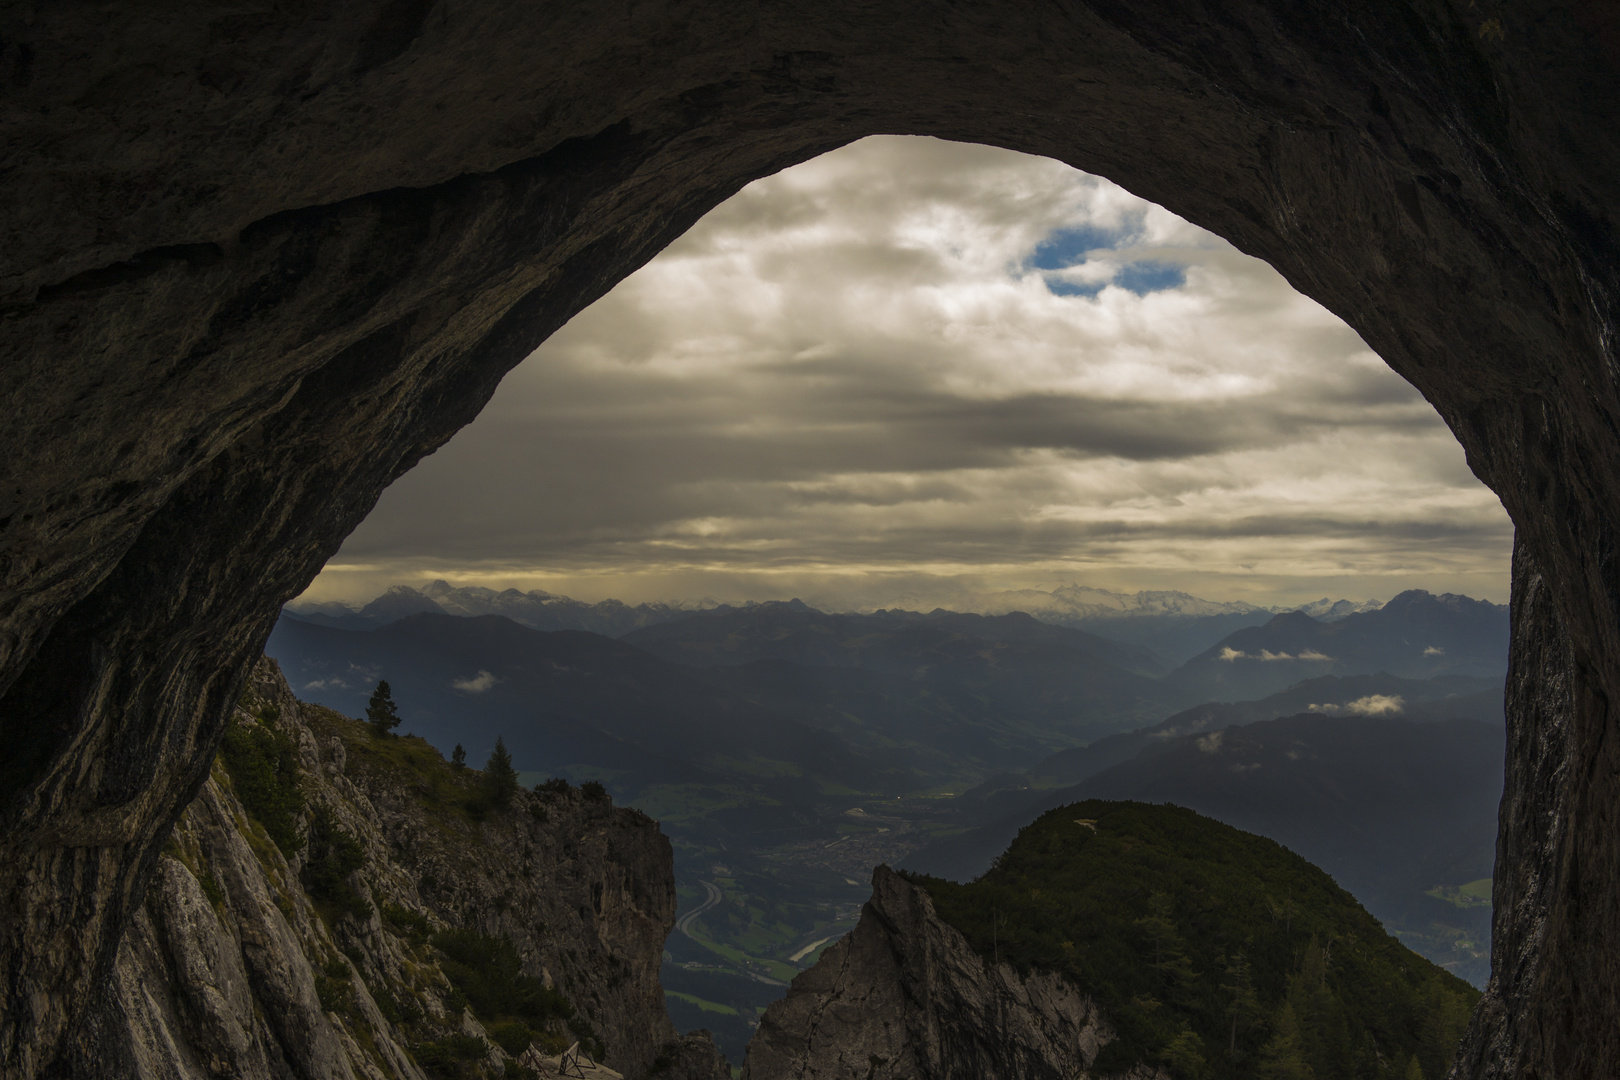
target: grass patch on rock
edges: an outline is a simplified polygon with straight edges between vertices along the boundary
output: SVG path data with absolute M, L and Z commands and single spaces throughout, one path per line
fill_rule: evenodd
M 220 751 L 220 758 L 230 776 L 233 790 L 250 817 L 257 822 L 285 856 L 292 856 L 304 846 L 306 839 L 297 826 L 305 803 L 299 784 L 299 757 L 296 745 L 277 725 L 279 710 L 269 704 L 260 708 L 250 722 L 229 722 Z

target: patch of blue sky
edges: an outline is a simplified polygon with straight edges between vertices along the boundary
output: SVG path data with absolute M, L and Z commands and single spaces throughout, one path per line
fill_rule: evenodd
M 1153 292 L 1178 288 L 1186 284 L 1186 272 L 1182 265 L 1152 260 L 1128 263 L 1117 271 L 1113 283 L 1140 296 Z
M 1054 230 L 1038 243 L 1026 265 L 1031 268 L 1041 270 L 1059 270 L 1084 263 L 1088 252 L 1100 249 L 1113 249 L 1136 233 L 1133 227 L 1104 227 L 1088 223 Z
M 1054 296 L 1076 296 L 1095 297 L 1108 283 L 1107 281 L 1085 282 L 1076 282 L 1054 275 L 1044 275 L 1044 281 L 1047 288 Z

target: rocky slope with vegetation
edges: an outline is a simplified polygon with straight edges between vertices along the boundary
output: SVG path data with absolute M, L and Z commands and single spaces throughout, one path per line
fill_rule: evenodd
M 796 1078 L 1160 1076 L 1183 1080 L 1409 1080 L 1446 1074 L 1479 992 L 1401 945 L 1325 873 L 1275 843 L 1171 805 L 1090 801 L 1053 810 L 1025 829 L 987 875 L 967 885 L 879 868 L 859 929 L 794 982 L 788 997 L 767 1012 L 743 1069 L 748 1080 Z
M 665 1011 L 657 969 L 676 906 L 670 846 L 653 821 L 636 811 L 614 807 L 601 786 L 552 783 L 528 793 L 496 761 L 484 773 L 454 766 L 421 739 L 394 735 L 294 698 L 273 661 L 264 660 L 238 707 L 212 774 L 173 832 L 119 954 L 110 993 L 117 1006 L 98 1038 L 110 1075 L 183 1080 L 207 1077 L 418 1078 L 531 1077 L 554 1071 L 556 1056 L 576 1041 L 595 1059 L 623 1076 L 702 1080 L 729 1076 L 729 1069 L 702 1033 L 679 1038 Z
M 958 1077 L 982 1080 L 1066 1080 L 1080 1074 L 1115 1035 L 1093 1000 L 1056 975 L 1038 972 L 1025 979 L 1008 964 L 984 964 L 961 934 L 939 920 L 927 893 L 882 865 L 873 874 L 873 895 L 856 930 L 828 950 L 813 968 L 794 979 L 789 995 L 766 1010 L 743 1067 L 743 1080 L 784 1080 L 810 1077 L 873 1080 Z

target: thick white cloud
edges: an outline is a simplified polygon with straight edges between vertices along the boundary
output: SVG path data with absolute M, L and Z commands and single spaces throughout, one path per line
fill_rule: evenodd
M 476 677 L 452 680 L 451 684 L 452 688 L 469 693 L 483 693 L 495 685 L 499 680 L 487 670 L 479 670 Z
M 1460 449 L 1429 406 L 1337 319 L 1230 245 L 1107 182 L 1045 159 L 930 139 L 887 137 L 868 139 L 749 186 L 557 334 L 509 376 L 481 419 L 392 488 L 311 591 L 319 597 L 373 594 L 379 584 L 431 575 L 599 598 L 800 596 L 838 605 L 970 603 L 974 591 L 1081 582 L 1107 587 L 1170 588 L 1268 603 L 1332 594 L 1385 596 L 1412 585 L 1504 599 L 1511 530 L 1497 500 L 1467 471 Z
M 1397 714 L 1403 711 L 1405 706 L 1404 699 L 1399 695 L 1390 695 L 1374 694 L 1354 700 L 1345 705 L 1345 709 L 1352 714 L 1366 716 L 1379 716 Z

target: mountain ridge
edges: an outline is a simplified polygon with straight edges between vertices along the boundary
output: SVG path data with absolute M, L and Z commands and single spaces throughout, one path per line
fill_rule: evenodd
M 1024 829 L 985 875 L 966 885 L 912 875 L 933 900 L 940 918 L 964 935 L 981 957 L 1006 959 L 1021 973 L 1055 969 L 1096 1000 L 1120 1037 L 1091 1062 L 1094 1073 L 1120 1072 L 1146 1060 L 1181 1078 L 1328 1076 L 1406 1077 L 1415 1057 L 1422 1075 L 1443 1076 L 1480 992 L 1405 948 L 1324 870 L 1279 843 L 1177 805 L 1089 798 L 1054 808 Z
M 1175 806 L 1090 800 L 1056 808 L 1023 830 L 986 875 L 967 886 L 879 867 L 859 925 L 768 1009 L 743 1065 L 746 1080 L 813 1076 L 877 1080 L 979 1076 L 1001 1080 L 1110 1075 L 1171 1080 L 1355 1075 L 1390 1080 L 1445 1072 L 1479 993 L 1402 946 L 1323 871 L 1274 842 Z M 1007 1030 L 1006 1045 L 984 1046 L 984 1030 Z
M 761 604 L 802 602 L 798 601 L 757 601 L 726 603 L 710 599 L 642 602 L 633 606 L 612 598 L 590 603 L 542 590 L 492 589 L 481 586 L 455 586 L 439 578 L 419 589 L 402 583 L 392 585 L 366 603 L 291 601 L 285 609 L 296 616 L 330 625 L 373 626 L 386 619 L 433 610 L 462 615 L 501 614 L 537 629 L 588 629 L 611 634 L 610 626 L 630 629 L 709 610 L 741 610 Z M 1381 606 L 1378 601 L 1318 600 L 1296 605 L 1259 606 L 1242 601 L 1212 601 L 1177 590 L 1141 590 L 1132 594 L 1069 583 L 1051 590 L 1025 589 L 986 594 L 965 613 L 1000 615 L 1021 612 L 1055 625 L 1074 625 L 1084 630 L 1083 622 L 1119 619 L 1198 619 L 1223 616 L 1269 614 L 1298 609 L 1319 618 L 1334 619 Z M 831 613 L 866 614 L 888 611 L 920 614 L 922 610 L 891 603 Z
M 1504 674 L 1509 632 L 1508 608 L 1454 594 L 1433 595 L 1422 590 L 1407 590 L 1376 610 L 1354 613 L 1334 622 L 1322 622 L 1298 610 L 1277 614 L 1264 624 L 1232 632 L 1163 678 L 1167 691 L 1189 705 L 1202 701 L 1235 701 L 1262 698 L 1312 676 L 1382 671 L 1399 677 L 1426 678 L 1449 673 L 1493 678 Z
M 1000 818 L 917 851 L 901 862 L 904 868 L 965 882 L 986 872 L 1019 831 L 1053 807 L 1088 798 L 1170 801 L 1285 844 L 1329 872 L 1381 919 L 1432 958 L 1438 958 L 1480 985 L 1488 975 L 1489 912 L 1456 908 L 1428 893 L 1433 887 L 1459 886 L 1491 875 L 1505 733 L 1502 727 L 1467 718 L 1416 721 L 1390 716 L 1345 717 L 1308 713 L 1198 731 L 1149 745 L 1130 758 L 1110 764 L 1072 786 L 1042 791 Z

